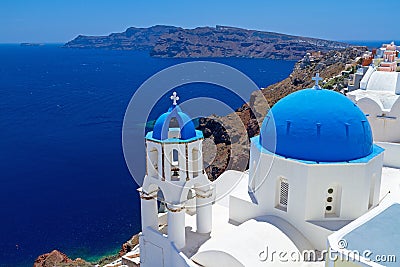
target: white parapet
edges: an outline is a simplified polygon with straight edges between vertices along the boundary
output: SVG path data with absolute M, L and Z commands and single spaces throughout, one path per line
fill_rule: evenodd
M 396 168 L 400 168 L 400 156 L 399 158 L 400 152 L 400 143 L 382 142 L 376 142 L 376 144 L 385 149 L 383 163 L 384 166 L 389 167 Z

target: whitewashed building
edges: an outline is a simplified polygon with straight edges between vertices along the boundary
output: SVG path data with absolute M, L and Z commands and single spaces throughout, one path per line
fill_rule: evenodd
M 362 111 L 348 98 L 336 92 L 322 89 L 317 85 L 319 79 L 317 75 L 316 86 L 293 93 L 276 103 L 265 118 L 259 135 L 251 139 L 250 164 L 248 172 L 226 171 L 213 183 L 209 182 L 203 169 L 202 158 L 202 132 L 196 131 L 189 117 L 178 107 L 176 94 L 172 95 L 173 106 L 157 120 L 153 131 L 146 134 L 147 171 L 143 186 L 140 190 L 142 215 L 142 232 L 140 236 L 140 266 L 211 266 L 325 266 L 324 262 L 305 262 L 303 258 L 278 259 L 274 253 L 285 252 L 289 255 L 300 255 L 305 251 L 321 252 L 327 248 L 328 236 L 342 229 L 351 229 L 351 222 L 372 212 L 378 207 L 381 200 L 398 180 L 382 176 L 384 150 L 373 142 L 373 134 L 369 121 Z M 161 190 L 168 212 L 157 214 L 157 197 Z M 179 128 L 168 127 L 173 117 L 178 121 Z M 328 249 L 334 249 L 330 241 L 337 237 L 329 237 Z M 337 262 L 327 260 L 328 266 L 336 266 Z M 361 262 L 351 264 L 362 266 Z
M 371 126 L 375 143 L 385 149 L 384 166 L 400 167 L 400 157 L 398 156 L 400 152 L 400 98 L 400 72 L 388 72 L 378 71 L 375 67 L 370 67 L 362 80 L 360 89 L 348 93 L 348 97 L 361 108 L 366 115 Z

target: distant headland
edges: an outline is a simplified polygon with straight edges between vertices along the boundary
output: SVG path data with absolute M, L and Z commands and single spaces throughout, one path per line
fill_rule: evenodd
M 42 43 L 20 43 L 20 46 L 34 47 L 39 46 L 44 46 L 44 44 Z
M 148 50 L 151 56 L 157 57 L 176 58 L 200 58 L 205 57 L 210 58 L 231 57 L 262 58 L 288 60 L 300 60 L 307 52 L 316 51 L 321 51 L 323 52 L 350 47 L 352 45 L 341 42 L 305 37 L 288 35 L 279 33 L 244 29 L 226 26 L 206 27 L 199 27 L 192 29 L 187 29 L 171 26 L 158 25 L 147 28 L 142 28 L 130 27 L 125 32 L 119 33 L 113 33 L 107 36 L 86 36 L 80 35 L 65 44 L 64 47 L 69 48 L 107 49 L 114 50 Z

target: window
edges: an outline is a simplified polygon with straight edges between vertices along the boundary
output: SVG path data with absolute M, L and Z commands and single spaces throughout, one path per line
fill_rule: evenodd
M 148 162 L 147 167 L 148 171 L 148 175 L 153 176 L 158 176 L 158 168 L 159 170 L 158 163 L 158 151 L 156 148 L 152 148 L 149 153 L 148 156 Z
M 284 211 L 287 211 L 288 202 L 289 190 L 289 184 L 287 180 L 283 178 L 282 177 L 279 181 L 279 185 L 278 200 L 277 208 L 278 208 Z
M 198 149 L 194 148 L 193 150 L 192 148 L 192 166 L 193 178 L 197 177 L 199 173 L 199 164 L 200 166 L 199 159 L 201 158 L 199 154 L 200 153 Z
M 179 154 L 178 150 L 174 149 L 173 148 L 172 156 L 173 154 L 172 161 L 172 165 L 179 165 Z
M 325 203 L 325 217 L 339 217 L 340 215 L 340 201 L 341 193 L 340 186 L 336 185 L 332 185 L 327 188 L 326 192 Z
M 180 176 L 179 159 L 179 153 L 177 149 L 173 149 L 171 152 L 170 162 L 171 174 L 171 180 L 174 181 L 179 181 Z
M 177 118 L 173 117 L 170 121 L 169 123 L 168 134 L 168 138 L 181 138 L 180 131 L 179 123 L 178 122 Z

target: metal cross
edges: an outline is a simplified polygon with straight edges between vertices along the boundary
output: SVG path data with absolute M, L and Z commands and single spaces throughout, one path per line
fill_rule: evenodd
M 173 105 L 176 106 L 177 104 L 178 99 L 179 101 L 179 97 L 178 97 L 176 92 L 173 92 L 172 97 L 171 95 L 170 99 L 173 100 Z
M 315 81 L 315 85 L 314 88 L 319 89 L 320 89 L 319 82 L 319 81 L 323 80 L 319 75 L 319 73 L 316 73 L 315 77 L 314 77 L 311 79 Z

